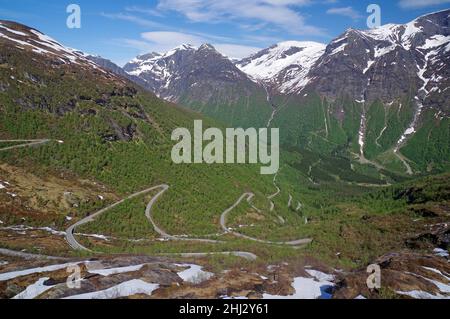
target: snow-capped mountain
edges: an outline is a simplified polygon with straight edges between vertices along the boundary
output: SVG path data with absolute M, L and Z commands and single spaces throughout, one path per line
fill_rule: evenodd
M 238 62 L 232 61 L 207 44 L 197 47 L 183 45 L 163 54 L 151 53 L 134 58 L 122 69 L 110 61 L 65 47 L 42 33 L 19 24 L 0 21 L 0 43 L 5 48 L 0 63 L 17 52 L 22 52 L 32 60 L 46 63 L 46 73 L 68 75 L 82 69 L 83 79 L 96 83 L 101 79 L 111 87 L 109 94 L 93 97 L 91 92 L 84 92 L 79 99 L 91 102 L 78 105 L 75 100 L 54 105 L 44 98 L 37 102 L 19 98 L 14 102 L 28 109 L 50 109 L 58 114 L 64 114 L 80 107 L 87 113 L 92 112 L 83 108 L 91 104 L 108 105 L 111 96 L 132 96 L 135 89 L 129 88 L 125 76 L 161 97 L 202 113 L 232 127 L 280 127 L 280 139 L 283 144 L 327 153 L 344 150 L 360 156 L 361 160 L 376 160 L 388 166 L 394 152 L 401 162 L 396 164 L 395 170 L 404 163 L 408 173 L 441 165 L 441 159 L 448 158 L 448 132 L 450 89 L 450 39 L 449 22 L 450 10 L 424 16 L 404 25 L 386 25 L 377 29 L 362 31 L 350 29 L 326 46 L 317 43 L 285 42 L 271 47 Z M 25 85 L 24 79 L 13 76 L 0 83 L 0 93 L 13 85 Z M 133 136 L 133 126 L 113 136 L 126 140 Z M 42 80 L 25 71 L 22 77 L 34 83 Z
M 106 71 L 102 69 L 94 62 L 89 59 L 87 54 L 82 52 L 65 46 L 48 36 L 39 31 L 14 22 L 0 20 L 0 38 L 11 42 L 15 47 L 45 56 L 45 57 L 53 59 L 55 64 L 75 64 L 89 68 L 94 68 L 106 73 Z
M 308 84 L 308 90 L 313 90 L 332 99 L 342 95 L 347 95 L 358 100 L 372 101 L 379 99 L 386 103 L 403 96 L 415 96 L 426 104 L 440 105 L 448 110 L 448 103 L 441 103 L 450 99 L 450 72 L 449 68 L 450 46 L 450 32 L 449 25 L 450 9 L 420 17 L 409 23 L 402 25 L 389 24 L 372 30 L 362 31 L 350 29 L 327 46 L 325 53 L 312 68 L 308 76 L 312 79 Z
M 144 88 L 148 87 L 147 86 L 147 82 L 143 79 L 137 76 L 130 74 L 129 74 L 122 68 L 113 62 L 100 56 L 96 55 L 90 55 L 84 54 L 88 59 L 92 61 L 99 66 L 106 70 L 110 71 L 115 74 L 129 79 L 130 80 Z
M 130 74 L 137 76 L 141 75 L 146 69 L 147 65 L 151 69 L 153 64 L 155 60 L 154 59 L 162 56 L 161 54 L 154 52 L 138 56 L 129 62 L 123 67 L 124 71 Z
M 241 71 L 226 57 L 221 54 L 212 46 L 208 44 L 204 44 L 200 47 L 184 44 L 173 49 L 163 54 L 153 53 L 140 56 L 132 60 L 124 66 L 124 70 L 130 75 L 137 76 L 146 81 L 148 88 L 162 98 L 175 102 L 179 102 L 181 97 L 193 94 L 202 101 L 207 101 L 216 92 L 223 91 L 229 85 L 250 89 L 256 86 L 246 74 Z M 235 99 L 232 95 L 227 97 L 223 94 L 222 98 Z
M 302 88 L 307 84 L 309 80 L 307 76 L 311 68 L 315 63 L 324 53 L 326 46 L 323 44 L 315 42 L 308 42 L 288 41 L 276 44 L 236 63 L 239 69 L 258 81 L 264 82 L 265 84 L 282 93 L 290 93 Z
M 201 80 L 213 84 L 210 80 L 220 78 L 230 81 L 251 81 L 275 94 L 303 94 L 307 91 L 313 91 L 332 100 L 344 95 L 359 101 L 373 101 L 377 99 L 387 103 L 404 96 L 415 96 L 425 104 L 439 104 L 443 110 L 448 107 L 444 102 L 450 100 L 449 79 L 450 40 L 449 21 L 450 9 L 420 17 L 406 24 L 389 24 L 375 29 L 363 31 L 350 29 L 327 45 L 314 42 L 302 42 L 292 41 L 282 42 L 239 61 L 232 62 L 209 45 L 204 45 L 198 48 L 185 44 L 164 54 L 152 53 L 135 58 L 123 68 L 127 73 L 141 78 L 147 81 L 147 87 L 161 97 L 177 101 L 180 94 L 180 86 L 187 92 Z

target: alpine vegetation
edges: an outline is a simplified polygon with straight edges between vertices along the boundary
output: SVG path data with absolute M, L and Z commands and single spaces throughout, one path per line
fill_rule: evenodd
M 277 173 L 279 169 L 279 128 L 270 128 L 270 145 L 268 145 L 268 128 L 262 128 L 258 130 L 254 128 L 242 129 L 244 128 L 226 128 L 225 140 L 221 129 L 217 128 L 208 128 L 203 133 L 203 124 L 202 120 L 195 120 L 194 125 L 193 142 L 191 132 L 186 128 L 177 128 L 172 133 L 171 139 L 178 142 L 173 148 L 171 153 L 172 161 L 177 164 L 199 164 L 203 163 L 210 164 L 255 164 L 260 163 L 268 166 L 262 166 L 259 172 L 263 175 L 272 175 Z M 210 141 L 207 145 L 203 146 L 203 141 Z M 270 146 L 270 154 L 268 151 Z

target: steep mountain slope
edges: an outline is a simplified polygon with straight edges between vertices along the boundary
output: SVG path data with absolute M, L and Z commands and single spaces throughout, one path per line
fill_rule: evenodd
M 350 29 L 326 46 L 312 42 L 282 42 L 235 63 L 241 72 L 208 45 L 202 46 L 201 50 L 190 46 L 182 46 L 163 55 L 153 54 L 135 59 L 125 68 L 129 73 L 140 77 L 152 84 L 148 87 L 164 98 L 176 101 L 233 126 L 271 126 L 280 128 L 282 144 L 310 149 L 323 154 L 338 153 L 351 159 L 356 159 L 365 164 L 409 174 L 446 168 L 450 157 L 449 138 L 449 122 L 450 52 L 449 9 L 420 17 L 404 25 L 386 25 L 375 29 L 363 31 Z M 267 100 L 263 100 L 261 91 L 267 92 Z
M 236 63 L 238 68 L 253 78 L 266 84 L 272 90 L 282 93 L 291 93 L 302 89 L 308 82 L 307 75 L 312 67 L 325 51 L 325 45 L 320 43 L 312 42 L 287 41 L 275 45 L 257 53 Z
M 333 153 L 334 158 L 308 151 L 281 152 L 282 168 L 276 176 L 259 175 L 259 165 L 174 165 L 170 155 L 173 143 L 169 137 L 175 128 L 186 127 L 192 129 L 194 119 L 203 119 L 205 127 L 222 125 L 215 121 L 160 99 L 122 77 L 87 59 L 83 54 L 65 47 L 37 31 L 15 23 L 0 20 L 0 298 L 23 297 L 61 298 L 86 293 L 96 297 L 142 297 L 143 293 L 159 298 L 175 297 L 222 298 L 229 295 L 238 297 L 287 296 L 300 293 L 290 284 L 299 278 L 315 284 L 314 270 L 303 265 L 320 265 L 322 270 L 361 268 L 380 255 L 419 246 L 419 253 L 430 253 L 437 248 L 448 254 L 448 174 L 398 186 L 379 189 L 402 178 L 348 162 L 330 140 L 346 145 L 347 137 L 358 133 L 360 103 L 341 103 L 347 115 L 342 123 L 331 116 L 329 105 L 317 94 L 274 97 L 274 105 L 280 105 L 275 121 L 284 116 L 303 129 L 288 131 L 293 140 L 289 145 L 299 145 L 303 136 L 315 138 L 308 147 L 323 153 Z M 288 247 L 234 237 L 220 227 L 220 217 L 242 194 L 255 193 L 251 200 L 243 201 L 229 215 L 229 225 L 245 235 L 275 241 L 296 239 L 300 236 L 313 237 L 313 244 L 307 247 Z M 93 251 L 80 254 L 72 251 L 64 238 L 67 226 L 110 207 L 101 217 L 85 227 L 102 233 L 76 233 L 78 240 Z M 53 265 L 62 256 L 77 257 L 70 260 L 80 263 L 82 279 L 81 291 L 67 288 L 67 265 Z M 418 288 L 436 295 L 440 287 L 424 286 L 433 275 L 428 272 L 422 281 L 388 287 L 394 289 Z M 152 216 L 160 228 L 180 239 L 176 242 L 160 236 L 144 216 L 149 203 L 153 203 Z M 129 195 L 163 183 L 170 185 L 156 203 L 156 194 L 151 193 L 125 200 Z M 427 259 L 427 265 L 447 272 L 446 259 L 436 256 Z M 230 251 L 248 251 L 258 257 L 250 262 L 226 254 Z M 196 263 L 184 266 L 179 253 L 213 254 L 202 260 L 195 254 L 189 255 Z M 11 149 L 23 140 L 40 139 L 36 144 Z M 193 285 L 206 277 L 203 267 L 215 277 L 201 285 Z M 217 241 L 213 243 L 185 240 L 188 236 Z M 291 107 L 300 109 L 294 113 L 282 113 Z M 90 269 L 87 255 L 95 258 Z M 168 253 L 168 258 L 148 257 Z M 420 259 L 414 269 L 423 268 Z
M 288 97 L 282 94 L 272 97 L 273 103 L 279 107 L 271 125 L 284 128 L 284 136 L 287 143 L 310 148 L 320 152 L 333 152 L 347 149 L 363 162 L 379 166 L 372 159 L 390 169 L 410 173 L 448 166 L 449 151 L 449 81 L 450 35 L 449 23 L 450 9 L 421 17 L 404 25 L 388 25 L 368 31 L 349 30 L 329 44 L 321 56 L 302 79 L 306 84 Z
M 450 10 L 444 11 L 424 16 L 404 25 L 389 24 L 372 30 L 362 31 L 351 29 L 347 31 L 328 45 L 324 54 L 310 72 L 309 77 L 313 79 L 309 84 L 310 88 L 330 98 L 335 98 L 342 95 L 347 95 L 355 99 L 371 101 L 378 99 L 387 104 L 397 98 L 410 95 L 417 96 L 426 103 L 435 105 L 448 112 L 448 106 L 438 102 L 448 101 L 450 93 L 445 89 L 449 86 L 448 61 L 450 49 L 450 35 L 449 20 Z
M 43 41 L 46 37 L 37 31 L 16 23 L 1 21 L 0 40 L 0 140 L 30 139 L 47 139 L 47 143 L 35 147 L 19 148 L 0 153 L 2 178 L 17 187 L 15 198 L 4 192 L 0 193 L 0 220 L 8 224 L 19 221 L 26 216 L 27 223 L 45 227 L 50 218 L 57 225 L 67 225 L 95 210 L 96 205 L 105 205 L 100 199 L 75 201 L 76 206 L 70 205 L 68 210 L 48 209 L 48 199 L 37 195 L 32 181 L 54 176 L 57 190 L 54 200 L 64 202 L 71 192 L 70 183 L 62 184 L 58 181 L 63 176 L 70 180 L 86 180 L 103 186 L 118 197 L 164 183 L 170 185 L 170 191 L 164 195 L 164 202 L 155 209 L 155 214 L 161 219 L 160 223 L 175 234 L 184 232 L 197 235 L 216 232 L 221 227 L 216 221 L 223 209 L 236 200 L 245 190 L 252 189 L 256 193 L 270 193 L 273 187 L 272 178 L 260 176 L 259 165 L 174 165 L 171 158 L 172 147 L 175 143 L 171 139 L 172 130 L 180 127 L 193 128 L 194 119 L 203 119 L 205 128 L 209 126 L 220 127 L 217 123 L 198 114 L 175 106 L 162 100 L 138 87 L 126 79 L 105 70 L 74 51 L 68 49 L 52 40 Z M 20 178 L 27 174 L 38 174 L 33 178 Z M 67 213 L 73 217 L 72 221 L 64 220 Z M 7 173 L 15 171 L 14 167 L 19 167 L 17 175 Z M 30 209 L 38 213 L 29 214 Z
M 246 74 L 242 72 L 229 60 L 218 52 L 211 45 L 205 44 L 198 48 L 188 45 L 182 45 L 162 55 L 152 53 L 138 57 L 123 67 L 131 75 L 138 76 L 147 82 L 147 88 L 162 98 L 191 108 L 218 119 L 227 124 L 237 126 L 252 126 L 260 127 L 264 126 L 271 112 L 271 108 L 267 101 L 266 93 L 264 89 L 253 82 Z M 251 118 L 245 114 L 254 114 Z
M 87 59 L 88 59 L 92 61 L 103 68 L 104 69 L 108 70 L 122 77 L 124 77 L 130 80 L 144 88 L 148 87 L 147 86 L 147 82 L 143 79 L 137 76 L 131 75 L 126 72 L 122 68 L 111 61 L 100 56 L 96 55 L 87 55 L 83 53 Z
M 418 164 L 421 169 L 430 168 L 434 162 L 445 161 L 449 154 L 448 143 L 448 119 L 450 110 L 447 102 L 450 98 L 448 88 L 450 84 L 450 73 L 448 65 L 450 54 L 450 36 L 449 21 L 450 9 L 421 17 L 404 25 L 387 25 L 373 30 L 361 31 L 351 29 L 328 45 L 325 53 L 311 70 L 308 76 L 311 80 L 303 91 L 308 92 L 312 91 L 333 102 L 340 99 L 350 99 L 347 103 L 357 102 L 360 106 L 358 139 L 359 153 L 362 158 L 386 157 L 385 152 L 391 148 L 410 174 L 413 170 L 410 166 Z M 330 112 L 337 114 L 342 113 L 345 122 L 345 114 L 339 106 L 331 107 Z M 408 160 L 399 153 L 404 147 Z M 389 162 L 393 160 L 389 155 L 384 161 Z

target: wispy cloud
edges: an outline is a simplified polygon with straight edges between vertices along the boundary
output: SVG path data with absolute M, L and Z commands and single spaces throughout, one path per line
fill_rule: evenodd
M 165 26 L 161 24 L 154 21 L 139 17 L 131 14 L 125 13 L 101 13 L 101 16 L 111 19 L 121 20 L 131 22 L 144 27 L 156 28 L 160 28 Z
M 213 44 L 213 45 L 219 52 L 228 57 L 231 58 L 239 59 L 247 57 L 263 49 L 259 47 L 248 46 L 233 44 Z
M 400 7 L 408 9 L 414 9 L 421 8 L 449 3 L 450 3 L 450 0 L 400 0 L 399 5 Z
M 362 16 L 362 15 L 350 6 L 347 7 L 331 8 L 326 11 L 327 14 L 344 16 L 345 17 L 352 18 L 350 19 L 356 20 L 360 19 Z
M 223 43 L 214 41 L 216 37 L 207 35 L 201 36 L 197 34 L 167 31 L 156 31 L 154 32 L 146 32 L 141 34 L 141 38 L 146 41 L 148 41 L 151 46 L 153 51 L 160 52 L 165 52 L 173 48 L 182 44 L 190 44 L 195 46 L 199 46 L 204 43 L 211 43 L 218 51 L 227 56 L 233 58 L 242 58 L 256 52 L 261 49 L 260 47 L 250 46 L 232 43 Z
M 262 49 L 260 47 L 243 45 L 242 44 L 215 42 L 214 40 L 214 36 L 211 37 L 206 35 L 204 37 L 196 34 L 170 31 L 155 31 L 151 32 L 143 32 L 139 40 L 133 39 L 116 39 L 115 44 L 136 49 L 140 51 L 141 53 L 154 52 L 164 53 L 182 44 L 190 44 L 194 46 L 199 46 L 204 43 L 210 43 L 221 53 L 231 58 L 244 58 Z
M 192 22 L 205 22 L 209 23 L 228 22 L 232 21 L 241 24 L 256 23 L 264 23 L 272 25 L 282 29 L 292 34 L 305 35 L 305 34 L 319 36 L 325 35 L 324 30 L 315 26 L 309 25 L 299 11 L 292 9 L 312 4 L 312 0 L 230 0 L 226 1 L 220 0 L 160 0 L 158 6 L 158 10 L 169 10 L 179 12 Z
M 152 52 L 154 47 L 153 45 L 145 41 L 141 40 L 132 39 L 126 38 L 119 38 L 113 40 L 112 43 L 119 46 L 136 49 L 141 53 L 145 53 Z
M 190 44 L 196 46 L 200 45 L 207 40 L 203 38 L 195 35 L 180 32 L 164 31 L 156 31 L 154 32 L 146 32 L 141 34 L 142 39 L 148 41 L 154 45 L 155 50 L 162 52 L 167 51 L 179 45 L 184 44 Z
M 146 7 L 134 6 L 130 6 L 125 8 L 125 10 L 128 12 L 144 14 L 157 17 L 163 17 L 164 15 L 159 11 L 155 9 Z

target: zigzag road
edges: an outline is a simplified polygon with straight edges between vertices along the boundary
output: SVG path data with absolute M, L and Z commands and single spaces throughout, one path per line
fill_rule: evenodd
M 169 189 L 169 185 L 163 184 L 139 192 L 131 195 L 114 204 L 104 208 L 96 213 L 81 220 L 68 228 L 66 232 L 66 240 L 73 249 L 78 250 L 92 251 L 78 243 L 74 237 L 74 232 L 76 228 L 92 221 L 97 217 L 102 214 L 125 201 L 147 193 L 157 189 L 161 189 L 156 195 L 152 197 L 146 208 L 145 214 L 157 233 L 162 237 L 169 240 L 180 241 L 193 241 L 207 243 L 220 243 L 220 241 L 204 239 L 190 238 L 179 237 L 170 235 L 160 228 L 154 221 L 152 215 L 152 208 L 158 199 L 160 197 Z M 179 256 L 188 258 L 195 257 L 203 257 L 211 255 L 232 255 L 250 260 L 254 260 L 258 257 L 253 253 L 240 251 L 231 251 L 227 252 L 194 253 L 192 253 L 160 254 L 163 255 L 168 255 Z
M 74 233 L 75 229 L 81 226 L 90 222 L 94 221 L 96 217 L 97 217 L 109 210 L 125 202 L 126 201 L 147 193 L 159 188 L 162 188 L 162 191 L 152 198 L 151 205 L 153 205 L 159 197 L 168 189 L 168 185 L 162 184 L 164 185 L 158 185 L 133 194 L 109 206 L 104 208 L 93 214 L 85 218 L 70 226 L 66 231 L 66 239 L 68 243 L 73 249 L 77 250 L 81 250 L 90 251 L 90 250 L 78 243 L 74 237 Z
M 66 231 L 66 240 L 72 249 L 77 250 L 91 251 L 79 243 L 74 236 L 74 232 L 76 228 L 92 221 L 97 217 L 109 210 L 121 204 L 126 201 L 160 188 L 160 192 L 154 196 L 148 204 L 145 212 L 146 216 L 151 223 L 155 230 L 159 234 L 164 238 L 171 240 L 194 241 L 212 243 L 219 243 L 219 241 L 205 239 L 183 238 L 170 235 L 157 226 L 152 217 L 151 210 L 158 198 L 164 194 L 169 188 L 169 186 L 165 184 L 155 186 L 133 194 L 109 206 L 102 209 L 70 226 Z M 19 143 L 23 142 L 25 144 L 21 144 L 0 148 L 0 151 L 4 151 L 27 147 L 37 146 L 51 142 L 51 139 L 32 139 L 28 140 L 18 139 L 13 140 L 0 140 L 0 143 Z M 230 255 L 244 258 L 250 260 L 254 260 L 258 257 L 254 254 L 249 252 L 235 251 L 229 252 L 197 253 L 188 253 L 172 254 L 184 257 L 202 257 L 215 254 Z M 0 248 L 0 254 L 24 258 L 27 259 L 64 259 L 59 257 L 48 256 L 31 254 Z M 58 143 L 64 143 L 60 140 L 57 140 Z
M 152 216 L 152 208 L 155 203 L 160 196 L 164 194 L 169 188 L 169 186 L 167 185 L 159 185 L 161 186 L 156 186 L 162 188 L 162 189 L 158 194 L 154 196 L 148 204 L 145 211 L 145 215 L 152 225 L 155 231 L 162 237 L 169 240 L 180 241 L 192 241 L 208 243 L 221 243 L 221 241 L 205 239 L 192 238 L 180 237 L 171 235 L 167 233 L 156 224 Z
M 228 214 L 242 202 L 246 197 L 249 203 L 254 196 L 254 193 L 244 193 L 234 204 L 223 212 L 220 218 L 220 224 L 222 228 L 226 233 L 230 233 L 237 237 L 261 243 L 267 244 L 284 245 L 295 246 L 307 244 L 311 243 L 312 239 L 308 238 L 285 242 L 278 242 L 263 240 L 255 238 L 230 230 L 226 225 L 226 219 Z
M 145 211 L 145 215 L 156 231 L 160 236 L 166 239 L 176 241 L 193 241 L 207 243 L 221 243 L 221 241 L 206 239 L 180 237 L 171 235 L 166 232 L 157 225 L 152 216 L 152 208 L 155 203 L 170 187 L 166 184 L 161 184 L 133 194 L 109 206 L 102 209 L 70 226 L 66 231 L 66 239 L 71 248 L 75 250 L 80 250 L 91 251 L 82 245 L 75 239 L 74 234 L 75 229 L 85 224 L 93 221 L 97 217 L 109 210 L 121 204 L 126 201 L 145 194 L 157 189 L 161 189 L 151 200 L 148 204 Z M 24 142 L 24 144 L 16 145 L 0 148 L 0 151 L 4 151 L 21 148 L 36 146 L 48 143 L 52 141 L 51 139 L 31 139 L 29 140 L 19 139 L 13 140 L 0 140 L 0 143 L 19 143 Z M 235 236 L 257 242 L 269 244 L 275 244 L 298 245 L 310 243 L 312 239 L 304 239 L 288 242 L 274 242 L 257 239 L 235 232 L 230 232 Z M 226 227 L 226 217 L 229 212 L 239 205 L 242 200 L 246 197 L 248 202 L 253 198 L 254 194 L 250 193 L 244 193 L 234 204 L 223 212 L 220 219 L 221 228 L 227 233 L 231 231 Z M 233 255 L 252 260 L 256 259 L 256 255 L 248 252 L 234 251 L 232 252 L 220 252 L 211 254 L 218 254 Z M 194 257 L 210 255 L 210 253 L 182 253 L 177 255 L 188 257 Z M 268 198 L 274 198 L 280 191 L 277 186 L 277 192 Z M 63 141 L 56 141 L 59 143 L 63 143 Z

